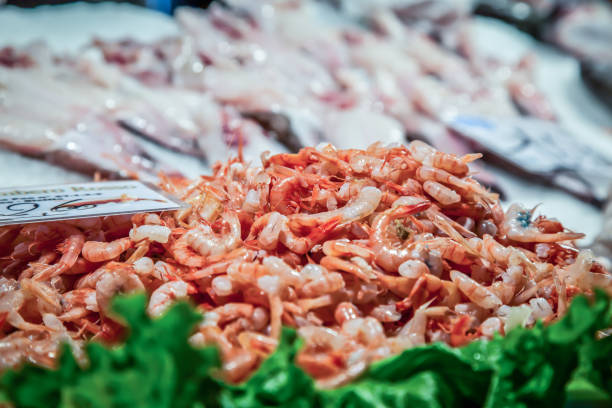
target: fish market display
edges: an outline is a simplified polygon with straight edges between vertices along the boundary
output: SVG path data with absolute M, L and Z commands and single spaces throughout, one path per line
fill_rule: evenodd
M 612 40 L 612 7 L 608 1 L 602 0 L 585 0 L 581 1 L 571 0 L 522 1 L 506 0 L 499 1 L 479 0 L 475 9 L 475 13 L 499 18 L 510 23 L 542 40 L 553 44 L 579 59 L 581 63 L 581 74 L 585 82 L 591 89 L 608 107 L 612 107 L 612 85 L 609 74 L 612 70 L 612 48 L 610 44 Z
M 110 65 L 99 62 L 87 55 L 73 58 L 52 56 L 44 44 L 34 44 L 22 50 L 7 47 L 1 50 L 0 65 L 0 145 L 27 155 L 47 158 L 62 165 L 88 173 L 100 171 L 110 175 L 128 176 L 152 179 L 159 171 L 178 172 L 149 149 L 136 134 L 172 150 L 202 158 L 226 156 L 228 147 L 237 146 L 241 139 L 245 154 L 252 159 L 257 155 L 249 155 L 254 144 L 258 155 L 261 148 L 277 152 L 283 150 L 267 138 L 254 122 L 240 117 L 233 108 L 221 106 L 205 94 L 170 88 L 149 89 Z
M 489 55 L 482 55 L 474 49 L 469 38 L 471 21 L 465 11 L 465 5 L 451 7 L 447 1 L 442 17 L 415 9 L 372 6 L 359 12 L 347 5 L 337 9 L 320 2 L 307 1 L 289 2 L 251 2 L 231 1 L 228 6 L 213 5 L 207 10 L 177 9 L 176 19 L 185 32 L 183 36 L 146 44 L 128 40 L 116 42 L 94 41 L 105 60 L 148 86 L 157 87 L 169 86 L 209 93 L 219 103 L 235 107 L 243 116 L 255 119 L 291 150 L 329 140 L 339 147 L 365 147 L 376 141 L 401 142 L 407 137 L 424 139 L 446 151 L 464 154 L 471 149 L 448 130 L 444 121 L 460 113 L 466 113 L 497 117 L 519 117 L 522 113 L 554 121 L 554 110 L 532 81 L 534 58 L 528 55 L 513 68 Z M 411 24 L 424 12 L 431 25 Z M 480 169 L 479 178 L 493 185 L 493 179 Z M 344 135 L 351 133 L 350 142 Z
M 302 149 L 296 154 L 262 155 L 262 166 L 254 166 L 237 158 L 213 165 L 213 175 L 191 180 L 167 176 L 161 186 L 192 206 L 172 213 L 146 214 L 5 227 L 0 229 L 1 271 L 0 308 L 3 318 L 0 353 L 2 367 L 11 367 L 24 360 L 52 366 L 59 341 L 68 341 L 78 355 L 85 339 L 115 342 L 122 329 L 109 309 L 110 300 L 115 294 L 143 291 L 148 294 L 147 314 L 159 317 L 175 300 L 191 299 L 205 314 L 191 339 L 192 345 L 218 345 L 223 362 L 222 377 L 229 382 L 244 380 L 279 344 L 282 325 L 294 327 L 305 342 L 295 361 L 324 388 L 335 388 L 361 375 L 371 363 L 421 344 L 439 342 L 459 346 L 541 320 L 548 324 L 564 315 L 571 299 L 598 286 L 612 292 L 612 276 L 586 251 L 579 251 L 572 242 L 583 235 L 565 229 L 559 221 L 534 214 L 535 210 L 512 204 L 504 214 L 497 197 L 471 177 L 469 166 L 480 154 L 458 156 L 442 153 L 418 140 L 405 147 L 373 145 L 364 150 L 338 150 L 330 145 Z
M 485 119 L 481 117 L 459 116 L 450 123 L 450 127 L 475 144 L 478 148 L 491 155 L 489 159 L 520 173 L 522 169 L 529 169 L 530 176 L 552 184 L 600 207 L 603 205 L 608 195 L 608 190 L 612 183 L 612 162 L 599 152 L 585 145 L 574 143 L 572 136 L 554 123 L 531 118 L 525 118 L 510 121 Z M 540 151 L 546 151 L 547 155 L 539 155 Z
M 77 55 L 53 55 L 41 44 L 19 49 L 8 47 L 0 51 L 0 122 L 0 143 L 6 148 L 45 158 L 77 170 L 154 179 L 159 171 L 180 173 L 143 140 L 151 141 L 165 148 L 202 159 L 206 166 L 240 149 L 246 159 L 256 159 L 261 151 L 281 153 L 329 141 L 339 148 L 364 148 L 375 142 L 400 143 L 419 138 L 449 153 L 466 154 L 473 150 L 472 140 L 448 125 L 460 116 L 474 116 L 498 120 L 517 121 L 526 116 L 556 123 L 558 114 L 534 81 L 535 56 L 528 53 L 511 63 L 476 48 L 471 37 L 474 25 L 471 2 L 433 1 L 349 2 L 234 0 L 213 4 L 205 10 L 178 8 L 174 16 L 182 34 L 146 44 L 129 38 L 115 42 L 97 38 Z M 495 178 L 477 163 L 477 180 L 499 191 Z M 528 160 L 517 164 L 522 173 L 539 174 Z M 569 190 L 581 198 L 598 196 L 598 192 Z M 495 150 L 493 135 L 481 145 L 488 150 Z

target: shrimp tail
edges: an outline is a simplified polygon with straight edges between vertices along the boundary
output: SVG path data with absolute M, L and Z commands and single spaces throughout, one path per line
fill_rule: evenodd
M 316 243 L 320 242 L 324 238 L 340 224 L 342 220 L 342 216 L 337 216 L 321 224 L 313 229 L 308 236 L 308 238 L 311 242 Z
M 461 157 L 461 161 L 462 161 L 467 164 L 468 163 L 470 163 L 483 157 L 483 154 L 481 153 L 473 153 L 471 154 L 467 154 Z

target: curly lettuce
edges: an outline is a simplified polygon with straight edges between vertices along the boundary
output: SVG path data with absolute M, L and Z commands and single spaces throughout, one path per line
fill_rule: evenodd
M 591 301 L 582 296 L 575 299 L 564 318 L 548 327 L 539 323 L 531 329 L 519 328 L 490 340 L 479 340 L 461 348 L 451 348 L 442 344 L 433 344 L 409 349 L 398 355 L 372 364 L 364 375 L 348 385 L 332 390 L 319 390 L 312 378 L 294 362 L 302 343 L 293 329 L 285 328 L 278 348 L 249 379 L 238 385 L 225 383 L 215 374 L 220 364 L 217 350 L 213 347 L 193 348 L 187 340 L 201 316 L 187 303 L 178 303 L 159 319 L 150 319 L 145 310 L 146 299 L 143 295 L 115 299 L 114 308 L 129 328 L 129 335 L 122 345 L 110 348 L 91 341 L 85 348 L 89 363 L 83 367 L 78 364 L 68 346 L 64 347 L 55 371 L 30 365 L 5 372 L 0 381 L 2 397 L 17 407 L 101 408 L 106 407 L 221 407 L 225 408 L 258 407 L 452 407 L 479 406 L 491 408 L 502 407 L 597 407 L 612 406 L 612 336 L 597 340 L 594 333 L 612 325 L 612 310 L 608 296 L 598 291 Z

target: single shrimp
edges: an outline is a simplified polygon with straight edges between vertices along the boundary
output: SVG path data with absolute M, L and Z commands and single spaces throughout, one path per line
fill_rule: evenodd
M 130 265 L 118 262 L 111 261 L 92 272 L 83 276 L 78 280 L 76 282 L 74 286 L 75 289 L 88 288 L 95 288 L 97 281 L 107 272 L 126 270 L 127 272 L 131 272 L 134 268 Z
M 239 248 L 225 255 L 223 259 L 209 265 L 203 268 L 187 274 L 183 276 L 184 279 L 189 280 L 195 280 L 225 273 L 232 264 L 238 263 L 241 261 L 248 263 L 254 260 L 256 255 L 255 251 L 246 250 L 245 248 Z
M 42 314 L 47 312 L 60 313 L 62 309 L 60 302 L 60 295 L 52 288 L 44 282 L 37 281 L 30 279 L 22 279 L 19 283 L 23 292 L 37 300 L 38 311 Z
M 300 207 L 300 202 L 299 194 L 295 193 L 301 188 L 310 188 L 317 186 L 320 188 L 330 188 L 334 187 L 334 183 L 329 182 L 327 178 L 313 174 L 303 173 L 296 173 L 290 169 L 292 175 L 273 185 L 270 191 L 269 197 L 270 203 L 270 207 L 272 211 L 277 211 L 285 215 L 294 214 Z
M 273 352 L 276 348 L 278 344 L 277 340 L 273 338 L 256 332 L 248 331 L 244 331 L 238 335 L 238 342 L 244 349 L 256 354 L 262 357 L 266 357 Z
M 401 264 L 398 268 L 398 272 L 400 276 L 408 278 L 416 279 L 423 275 L 429 273 L 429 269 L 427 265 L 423 261 L 415 259 L 409 259 Z
M 415 310 L 413 317 L 399 330 L 397 337 L 407 339 L 413 347 L 414 346 L 424 344 L 426 340 L 425 336 L 427 327 L 428 318 L 442 316 L 449 312 L 448 308 L 442 306 L 434 307 L 430 307 L 430 304 L 435 300 L 432 299 L 425 303 Z
M 232 303 L 227 303 L 214 309 L 205 313 L 204 318 L 203 325 L 216 327 L 240 318 L 252 318 L 255 310 L 252 304 L 248 303 L 240 303 L 234 302 Z
M 350 201 L 343 207 L 335 210 L 313 214 L 295 214 L 290 217 L 290 223 L 302 227 L 306 226 L 313 227 L 330 220 L 339 218 L 341 222 L 345 222 L 356 221 L 366 217 L 373 213 L 379 205 L 382 196 L 382 192 L 378 188 L 368 186 L 362 188 L 358 195 L 355 199 Z
M 466 155 L 463 159 L 451 154 L 440 152 L 422 141 L 415 140 L 410 143 L 408 148 L 413 157 L 418 161 L 424 164 L 437 168 L 443 169 L 459 177 L 465 176 L 469 171 L 468 163 L 482 156 L 480 155 Z
M 303 287 L 297 288 L 299 293 L 306 297 L 312 298 L 326 294 L 335 292 L 341 289 L 345 286 L 345 282 L 341 274 L 337 272 L 326 272 L 317 277 L 309 277 Z
M 19 280 L 26 278 L 31 278 L 36 272 L 48 267 L 50 263 L 54 261 L 57 257 L 55 251 L 43 251 L 40 256 L 36 261 L 29 264 L 29 267 L 24 270 L 19 276 Z
M 271 275 L 280 277 L 280 282 L 282 286 L 287 286 L 291 285 L 296 287 L 301 285 L 303 281 L 303 276 L 299 272 L 292 268 L 284 261 L 280 258 L 273 256 L 269 256 L 263 259 L 262 264 L 267 270 Z
M 369 262 L 374 258 L 374 254 L 372 250 L 356 244 L 351 242 L 348 240 L 328 240 L 323 243 L 323 251 L 325 255 L 338 257 L 345 256 L 357 256 L 367 260 Z
M 62 313 L 57 317 L 61 320 L 66 321 L 76 321 L 84 317 L 91 312 L 99 312 L 95 289 L 87 288 L 83 288 L 81 289 L 75 289 L 62 295 Z
M 417 169 L 416 174 L 419 180 L 424 181 L 422 182 L 429 181 L 452 185 L 467 192 L 481 195 L 491 200 L 497 199 L 497 196 L 490 193 L 479 183 L 475 183 L 468 181 L 471 179 L 464 179 L 457 177 L 442 169 L 423 165 Z
M 62 254 L 62 256 L 57 263 L 48 267 L 37 273 L 34 277 L 35 280 L 45 281 L 53 277 L 61 275 L 73 266 L 77 260 L 85 242 L 85 235 L 78 229 L 72 226 L 64 224 L 53 225 L 53 229 L 62 235 L 68 237 L 57 247 Z
M 148 314 L 153 317 L 159 317 L 168 309 L 175 300 L 182 299 L 186 299 L 190 293 L 194 293 L 195 289 L 185 282 L 180 280 L 167 282 L 158 287 L 151 295 L 147 309 Z
M 482 285 L 463 273 L 453 269 L 450 273 L 450 277 L 452 281 L 463 294 L 474 303 L 486 309 L 494 309 L 499 307 L 503 304 L 500 298 L 489 288 Z
M 337 226 L 340 221 L 338 217 L 328 220 L 319 225 L 314 226 L 308 235 L 300 237 L 291 230 L 288 225 L 288 218 L 280 213 L 273 212 L 259 218 L 252 226 L 249 237 L 253 237 L 260 231 L 257 241 L 261 248 L 269 250 L 276 248 L 279 242 L 292 251 L 298 254 L 305 254 L 331 231 Z
M 280 296 L 281 282 L 280 278 L 277 276 L 272 276 L 266 275 L 257 279 L 257 285 L 261 290 L 265 292 L 268 298 L 268 302 L 270 307 L 270 336 L 278 340 L 280 337 L 282 317 L 284 307 Z
M 298 299 L 296 302 L 297 309 L 291 313 L 302 315 L 307 312 L 311 310 L 326 307 L 331 305 L 335 302 L 331 294 L 327 294 L 314 298 L 306 298 Z M 285 309 L 288 310 L 286 306 Z
M 96 283 L 95 287 L 96 291 L 96 298 L 98 305 L 99 311 L 108 311 L 111 300 L 114 295 L 120 292 L 127 293 L 138 291 L 144 291 L 144 286 L 136 273 L 124 269 L 118 270 L 106 271 L 99 279 Z
M 355 319 L 361 317 L 361 313 L 357 307 L 353 304 L 349 302 L 342 302 L 337 305 L 334 313 L 334 317 L 336 321 L 339 325 L 343 325 L 344 322 L 348 320 Z
M 425 181 L 423 184 L 424 191 L 432 197 L 442 205 L 449 205 L 457 203 L 461 201 L 461 197 L 453 190 L 437 182 L 433 181 Z
M 129 237 L 132 241 L 137 242 L 147 239 L 151 241 L 159 242 L 164 244 L 168 242 L 171 231 L 167 226 L 159 225 L 150 225 L 146 224 L 148 225 L 143 225 L 132 228 L 129 233 Z
M 183 265 L 193 267 L 202 267 L 206 265 L 208 257 L 213 256 L 217 256 L 234 249 L 241 243 L 241 227 L 240 222 L 235 213 L 224 213 L 222 216 L 229 226 L 230 230 L 226 235 L 220 235 L 215 234 L 210 226 L 202 224 L 190 230 L 184 234 L 171 246 L 170 251 L 176 260 Z
M 363 281 L 368 282 L 373 279 L 376 278 L 376 274 L 369 268 L 360 267 L 360 266 L 354 263 L 337 257 L 329 256 L 324 256 L 320 261 L 320 265 L 325 268 L 329 270 L 335 270 L 344 272 L 349 273 L 353 275 L 359 279 Z M 365 264 L 369 267 L 369 265 Z
M 89 241 L 84 243 L 82 250 L 82 255 L 87 261 L 94 262 L 101 262 L 114 259 L 133 246 L 133 242 L 130 238 L 126 237 L 125 238 L 121 238 L 111 242 L 107 242 Z
M 584 237 L 584 234 L 580 233 L 567 232 L 547 233 L 542 233 L 531 220 L 534 209 L 528 210 L 518 204 L 514 204 L 509 207 L 505 217 L 504 228 L 508 239 L 519 242 L 542 242 L 546 243 L 579 239 Z
M 397 236 L 392 240 L 389 236 L 388 231 L 392 220 L 407 216 L 424 210 L 429 207 L 430 203 L 426 200 L 421 203 L 393 208 L 384 212 L 375 219 L 372 226 L 373 231 L 369 241 L 375 255 L 375 262 L 385 270 L 389 272 L 395 272 L 399 266 L 406 260 L 410 258 L 411 250 L 400 242 Z
M 418 250 L 422 248 L 428 251 L 438 251 L 441 257 L 460 265 L 469 265 L 473 263 L 473 260 L 468 256 L 466 248 L 450 238 L 442 237 L 437 237 L 429 240 L 415 242 L 412 246 L 412 248 Z

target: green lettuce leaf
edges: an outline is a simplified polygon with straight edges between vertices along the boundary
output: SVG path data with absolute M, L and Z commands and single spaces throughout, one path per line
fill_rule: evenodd
M 348 385 L 332 390 L 319 390 L 312 379 L 295 364 L 295 357 L 302 345 L 294 329 L 284 328 L 277 349 L 250 378 L 238 385 L 227 384 L 214 376 L 220 360 L 215 348 L 195 349 L 188 344 L 188 336 L 201 316 L 185 303 L 179 303 L 160 319 L 151 319 L 146 315 L 144 295 L 117 299 L 114 310 L 129 328 L 129 336 L 123 346 L 109 348 L 92 342 L 85 348 L 90 364 L 81 368 L 65 345 L 55 371 L 29 365 L 5 372 L 0 381 L 0 398 L 11 401 L 18 407 L 204 407 L 238 408 L 243 407 L 457 407 L 471 406 L 496 407 L 568 407 L 597 407 L 612 406 L 612 336 L 596 340 L 595 331 L 612 326 L 612 308 L 606 294 L 598 291 L 591 303 L 584 297 L 576 297 L 563 320 L 546 327 L 539 323 L 532 329 L 517 328 L 503 337 L 476 341 L 462 348 L 451 348 L 440 343 L 409 349 L 398 355 L 372 364 L 362 376 Z
M 1 381 L 3 390 L 11 401 L 18 407 L 124 407 L 190 407 L 215 405 L 219 385 L 210 377 L 211 368 L 218 366 L 219 358 L 216 348 L 195 349 L 188 344 L 187 340 L 194 326 L 202 317 L 187 304 L 179 303 L 160 319 L 150 320 L 145 311 L 146 299 L 144 295 L 115 299 L 114 309 L 131 329 L 125 344 L 118 347 L 109 348 L 94 342 L 89 343 L 86 348 L 89 364 L 83 368 L 78 365 L 68 346 L 63 347 L 57 370 L 53 370 L 27 365 L 18 370 L 6 372 Z

